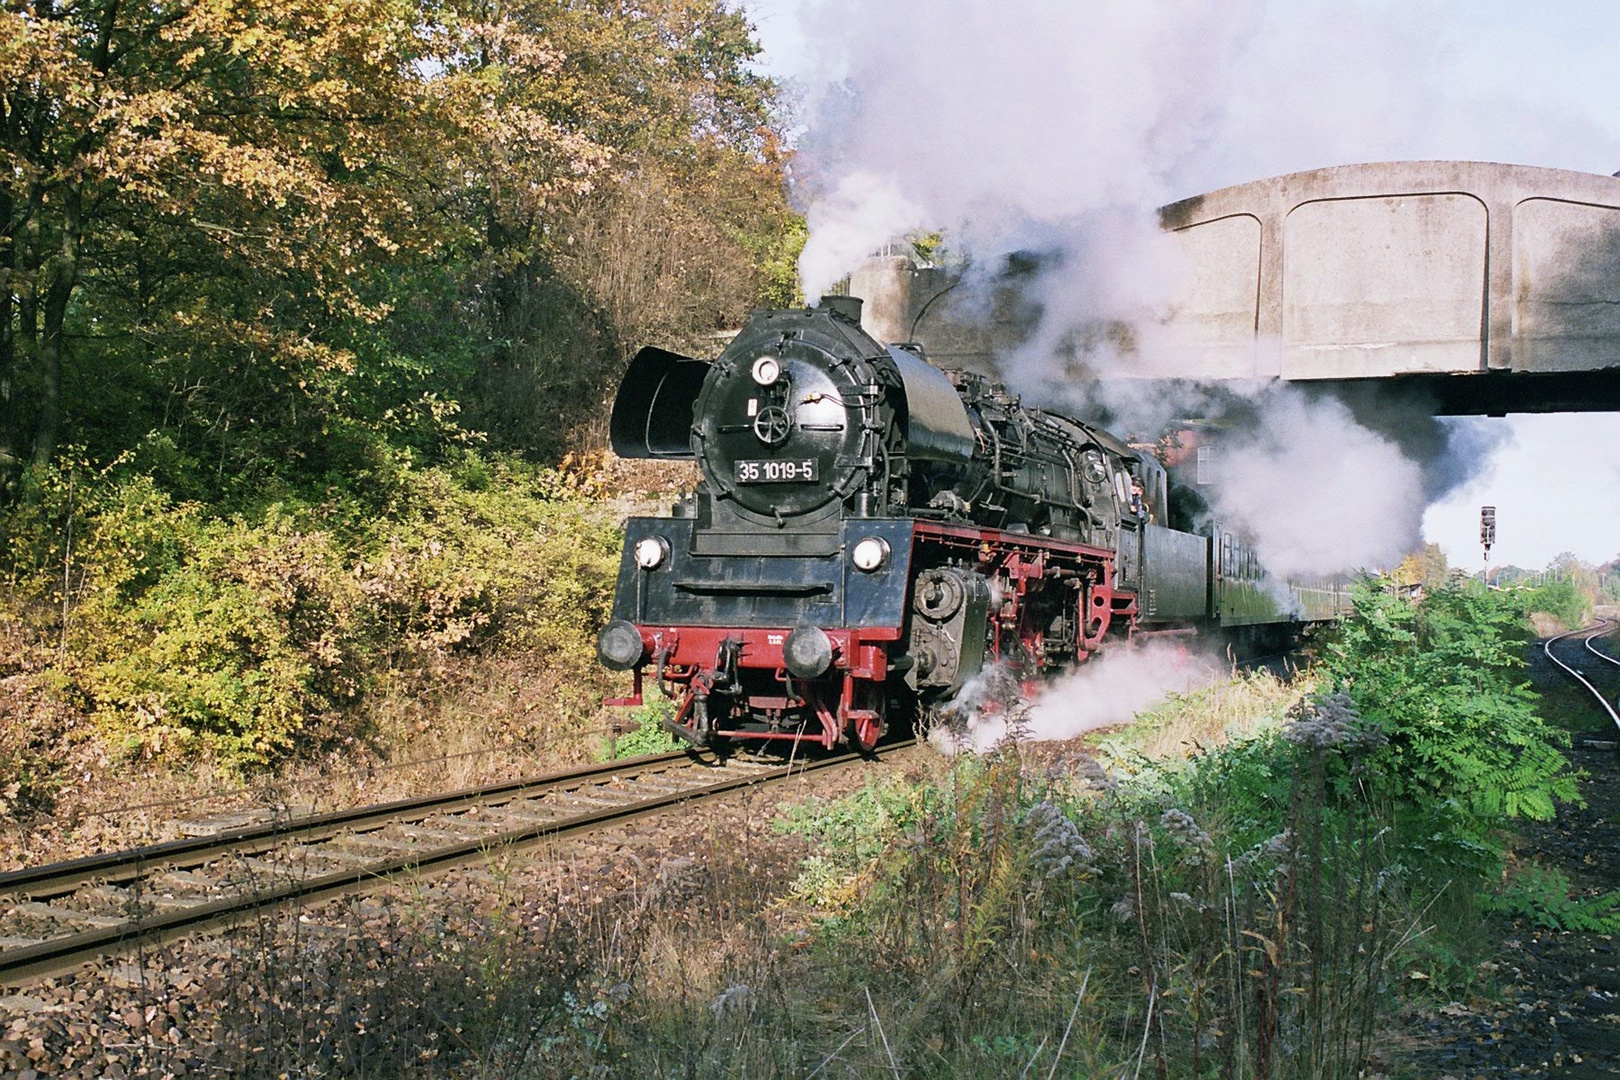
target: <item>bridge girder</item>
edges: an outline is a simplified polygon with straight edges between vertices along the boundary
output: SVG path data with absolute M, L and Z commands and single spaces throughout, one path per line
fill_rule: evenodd
M 1439 412 L 1455 414 L 1620 409 L 1620 179 L 1594 174 L 1484 162 L 1418 161 L 1337 166 L 1254 181 L 1172 203 L 1159 211 L 1179 282 L 1168 323 L 1138 329 L 1143 361 L 1135 375 L 1209 379 L 1271 379 L 1326 384 L 1380 381 L 1427 394 Z M 950 275 L 891 257 L 873 261 L 852 277 L 852 291 L 868 297 L 868 320 L 878 337 L 917 338 L 943 361 L 985 367 L 1022 336 L 1016 299 L 995 305 L 996 315 L 977 326 L 949 300 Z M 1004 291 L 1018 293 L 1016 272 L 1003 279 Z

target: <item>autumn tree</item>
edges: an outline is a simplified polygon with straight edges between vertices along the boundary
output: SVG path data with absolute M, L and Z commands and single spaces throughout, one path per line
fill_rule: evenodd
M 1600 577 L 1598 571 L 1585 563 L 1572 553 L 1566 551 L 1558 554 L 1549 563 L 1544 575 L 1556 581 L 1567 582 L 1589 603 L 1600 603 Z
M 1599 566 L 1596 570 L 1599 579 L 1598 602 L 1604 604 L 1620 603 L 1620 558 L 1615 558 Z
M 1421 585 L 1430 592 L 1447 584 L 1452 573 L 1444 550 L 1437 544 L 1426 542 L 1421 550 L 1407 554 L 1392 574 L 1393 580 L 1403 585 Z
M 797 222 L 785 203 L 771 84 L 749 68 L 755 49 L 743 17 L 719 0 L 279 0 L 80 0 L 8 6 L 0 21 L 0 484 L 13 485 L 23 465 L 46 463 L 64 437 L 104 461 L 132 448 L 170 487 L 205 496 L 233 490 L 258 498 L 279 484 L 363 484 L 407 459 L 487 429 L 498 446 L 544 456 L 602 412 L 604 392 L 633 348 L 650 340 L 685 348 L 738 321 L 759 296 L 788 299 Z
M 320 398 L 333 378 L 353 371 L 354 355 L 335 328 L 380 317 L 389 305 L 371 286 L 371 269 L 406 246 L 426 244 L 411 173 L 398 163 L 422 138 L 418 121 L 425 49 L 419 8 L 405 0 L 285 1 L 86 2 L 16 4 L 0 15 L 0 155 L 0 273 L 0 463 L 46 462 L 62 434 L 64 402 L 76 397 L 118 424 L 189 429 L 222 450 L 221 432 L 322 413 Z M 108 442 L 126 441 L 133 432 L 120 429 Z
M 600 416 L 603 394 L 632 350 L 650 342 L 702 349 L 702 335 L 735 326 L 762 294 L 792 299 L 783 283 L 796 235 L 782 185 L 783 154 L 773 124 L 774 86 L 748 66 L 757 50 L 743 16 L 715 0 L 526 0 L 505 4 L 466 2 L 446 24 L 459 42 L 436 89 L 452 139 L 452 186 L 444 193 L 462 221 L 467 269 L 462 295 L 475 297 L 473 330 L 489 343 L 476 359 L 468 397 L 473 420 L 503 446 L 542 452 L 556 446 L 559 413 L 576 423 Z

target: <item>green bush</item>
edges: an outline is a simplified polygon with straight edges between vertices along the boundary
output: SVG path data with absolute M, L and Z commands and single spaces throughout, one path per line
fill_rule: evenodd
M 1620 892 L 1609 892 L 1586 898 L 1573 898 L 1570 880 L 1562 871 L 1532 863 L 1513 876 L 1498 893 L 1486 897 L 1483 906 L 1485 910 L 1513 917 L 1524 918 L 1544 928 L 1561 931 L 1579 931 L 1609 934 L 1620 932 Z
M 303 533 L 273 507 L 259 523 L 201 521 L 191 507 L 156 517 L 104 517 L 87 552 L 93 561 L 73 633 L 84 668 L 83 685 L 99 716 L 129 749 L 155 756 L 170 739 L 183 751 L 200 744 L 227 766 L 262 765 L 293 749 L 313 716 L 355 700 L 361 689 L 358 591 L 328 535 Z M 118 557 L 126 524 L 143 532 L 170 526 L 180 557 L 145 588 L 136 585 L 147 567 L 136 567 Z
M 1439 816 L 1474 841 L 1487 835 L 1507 817 L 1551 818 L 1556 802 L 1578 799 L 1577 777 L 1559 748 L 1569 745 L 1567 735 L 1548 724 L 1536 711 L 1537 695 L 1529 688 L 1523 656 L 1531 637 L 1522 602 L 1512 593 L 1488 590 L 1474 582 L 1435 590 L 1415 606 L 1364 581 L 1355 589 L 1355 611 L 1326 652 L 1325 672 L 1344 687 L 1363 718 L 1381 729 L 1389 744 L 1373 763 L 1370 775 L 1382 797 L 1412 818 L 1414 830 L 1429 831 L 1427 819 Z
M 1567 627 L 1573 629 L 1585 624 L 1591 609 L 1590 603 L 1573 582 L 1568 580 L 1547 582 L 1533 588 L 1520 590 L 1521 599 L 1527 611 L 1547 613 L 1555 617 Z
M 632 711 L 631 717 L 634 727 L 611 743 L 611 756 L 615 759 L 625 759 L 645 755 L 669 753 L 679 748 L 680 742 L 663 726 L 665 720 L 675 715 L 675 705 L 654 687 L 646 691 L 643 704 Z
M 316 732 L 359 728 L 367 691 L 384 675 L 430 685 L 472 655 L 521 654 L 554 675 L 556 720 L 578 719 L 597 708 L 592 630 L 607 616 L 620 536 L 601 504 L 568 493 L 551 472 L 509 461 L 468 457 L 453 469 L 399 470 L 393 477 L 389 514 L 334 487 L 319 503 L 288 496 L 223 518 L 165 493 L 152 476 L 122 463 L 95 473 L 79 461 L 34 476 L 34 494 L 0 518 L 0 534 L 14 596 L 60 624 L 49 628 L 66 646 L 53 668 L 64 697 L 88 711 L 113 747 L 139 757 L 203 755 L 225 770 L 257 768 L 311 748 Z

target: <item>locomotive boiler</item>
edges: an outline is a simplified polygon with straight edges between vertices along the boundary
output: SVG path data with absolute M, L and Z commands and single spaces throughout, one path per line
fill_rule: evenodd
M 598 658 L 610 669 L 633 672 L 634 692 L 617 704 L 639 704 L 649 676 L 676 705 L 669 727 L 694 745 L 720 740 L 799 740 L 872 748 L 889 724 L 948 700 L 988 664 L 1015 664 L 1026 680 L 1085 660 L 1110 639 L 1213 621 L 1225 625 L 1317 617 L 1342 599 L 1295 586 L 1281 598 L 1239 538 L 1212 524 L 1199 533 L 1169 527 L 1166 474 L 1156 459 L 1079 420 L 1024 406 L 1002 386 L 977 373 L 936 368 L 912 345 L 882 345 L 860 330 L 858 299 L 830 298 L 817 309 L 759 311 L 713 362 L 646 347 L 632 359 L 609 420 L 612 447 L 622 457 L 696 459 L 702 480 L 669 517 L 629 519 L 610 623 L 598 635 Z

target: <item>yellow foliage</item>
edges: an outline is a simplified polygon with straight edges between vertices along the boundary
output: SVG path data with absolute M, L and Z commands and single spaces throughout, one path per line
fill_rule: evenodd
M 11 565 L 25 572 L 14 584 L 44 612 L 67 614 L 59 632 L 66 650 L 50 668 L 63 683 L 60 699 L 81 702 L 115 750 L 144 759 L 202 754 L 227 770 L 259 766 L 314 747 L 317 734 L 359 725 L 373 684 L 407 671 L 420 687 L 452 676 L 458 656 L 531 655 L 558 678 L 550 720 L 582 722 L 598 704 L 593 631 L 605 619 L 620 539 L 604 510 L 577 496 L 561 496 L 546 475 L 498 466 L 484 491 L 469 492 L 438 470 L 409 474 L 397 516 L 372 521 L 356 535 L 323 527 L 310 507 L 274 503 L 250 518 L 212 519 L 195 503 L 175 502 L 145 476 L 92 478 L 50 489 L 37 516 L 14 514 L 0 526 L 12 538 Z M 59 514 L 72 520 L 73 547 L 57 546 L 68 532 Z

